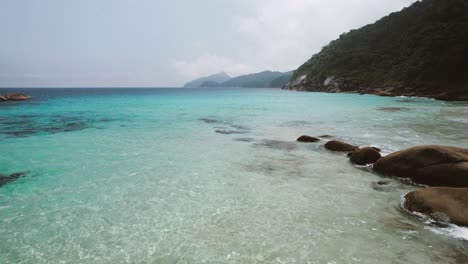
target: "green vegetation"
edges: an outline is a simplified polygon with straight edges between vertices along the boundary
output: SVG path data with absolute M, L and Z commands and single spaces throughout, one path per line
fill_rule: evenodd
M 185 85 L 185 87 L 230 87 L 253 88 L 279 88 L 288 83 L 292 75 L 292 72 L 286 72 L 286 73 L 274 71 L 264 71 L 257 73 L 252 74 L 237 76 L 239 77 L 229 78 L 223 81 L 220 81 L 219 74 L 201 78 L 190 82 Z M 222 77 L 228 76 L 223 73 Z
M 188 88 L 192 88 L 205 87 L 204 84 L 211 85 L 215 84 L 216 83 L 222 83 L 232 78 L 224 72 L 220 72 L 220 73 L 215 74 L 205 77 L 199 78 L 185 84 L 184 87 Z M 210 86 L 208 87 L 212 87 L 214 86 Z
M 300 76 L 307 75 L 307 83 L 323 84 L 327 77 L 334 76 L 360 87 L 410 87 L 415 90 L 440 89 L 448 89 L 467 92 L 468 79 L 468 0 L 424 0 L 417 2 L 399 12 L 393 13 L 381 19 L 375 23 L 344 34 L 323 48 L 321 52 L 315 55 L 295 71 L 292 80 L 297 80 Z
M 270 82 L 269 87 L 274 88 L 280 88 L 286 84 L 290 81 L 293 74 L 293 71 L 289 72 L 287 72 L 280 76 L 274 79 Z

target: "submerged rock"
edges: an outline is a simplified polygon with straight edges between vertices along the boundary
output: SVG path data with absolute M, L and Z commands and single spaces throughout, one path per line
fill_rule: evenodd
M 8 100 L 26 100 L 31 99 L 31 97 L 27 95 L 20 93 L 9 93 L 11 94 L 6 94 L 4 97 Z
M 390 192 L 395 190 L 401 188 L 401 186 L 398 182 L 388 181 L 378 181 L 372 183 L 371 186 L 374 190 L 379 191 L 386 192 Z
M 366 147 L 364 148 L 358 149 L 351 153 L 350 157 L 350 161 L 355 164 L 359 165 L 363 165 L 372 164 L 374 163 L 381 158 L 381 154 L 380 154 L 378 149 L 371 147 Z
M 318 138 L 306 135 L 303 135 L 298 138 L 297 137 L 297 141 L 302 142 L 306 142 L 310 143 L 313 142 L 317 142 L 321 140 Z
M 204 122 L 208 124 L 222 124 L 226 122 L 224 121 L 211 118 L 199 118 L 199 120 Z
M 297 148 L 297 146 L 295 142 L 291 142 L 279 140 L 264 140 L 260 143 L 254 143 L 254 146 L 266 147 L 271 149 L 278 150 L 284 150 L 289 151 L 293 150 Z
M 19 173 L 14 173 L 7 176 L 5 175 L 1 175 L 0 173 L 0 187 L 1 187 L 6 184 L 14 181 L 21 177 L 25 176 L 25 175 L 30 172 L 17 172 Z
M 455 224 L 468 227 L 468 188 L 457 188 L 435 187 L 429 187 L 408 193 L 405 197 L 404 207 L 409 211 L 421 213 L 429 216 L 437 220 L 448 221 Z
M 420 146 L 411 148 L 393 153 L 378 160 L 374 165 L 375 171 L 381 174 L 403 178 L 409 178 L 416 183 L 432 186 L 451 187 L 468 187 L 468 149 L 457 148 L 455 147 L 429 145 L 431 146 Z
M 389 112 L 395 112 L 402 111 L 406 110 L 404 111 L 410 110 L 410 108 L 398 107 L 380 107 L 382 108 L 377 108 L 377 110 Z
M 358 147 L 350 144 L 335 140 L 333 140 L 328 142 L 324 145 L 326 149 L 333 151 L 354 151 L 358 149 Z
M 252 142 L 256 139 L 252 138 L 236 138 L 232 140 L 235 140 L 233 141 L 246 142 Z
M 320 138 L 333 138 L 333 136 L 329 135 L 325 134 L 327 135 L 323 135 L 317 136 Z
M 215 133 L 222 134 L 227 134 L 225 135 L 234 134 L 244 134 L 248 133 L 248 131 L 238 130 L 222 129 L 219 129 L 215 130 Z

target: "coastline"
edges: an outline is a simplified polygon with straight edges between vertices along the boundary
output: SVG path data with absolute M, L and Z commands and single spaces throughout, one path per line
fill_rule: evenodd
M 356 258 L 367 264 L 385 254 L 388 260 L 399 259 L 408 263 L 453 263 L 455 249 L 466 259 L 466 241 L 449 236 L 468 229 L 445 229 L 402 214 L 397 207 L 401 195 L 419 188 L 391 177 L 382 178 L 369 170 L 369 166 L 350 165 L 345 152 L 332 152 L 324 148 L 324 143 L 334 139 L 358 146 L 374 146 L 382 149 L 382 155 L 425 143 L 466 147 L 466 123 L 450 120 L 467 112 L 435 100 L 411 100 L 403 104 L 396 99 L 382 97 L 317 93 L 286 93 L 278 89 L 200 89 L 192 90 L 162 89 L 128 90 L 116 89 L 27 90 L 15 89 L 33 96 L 34 100 L 15 103 L 18 107 L 1 106 L 1 147 L 6 150 L 0 172 L 12 180 L 0 188 L 5 201 L 0 209 L 2 216 L 16 221 L 4 222 L 0 233 L 3 239 L 1 249 L 17 248 L 21 258 L 31 264 L 39 261 L 27 248 L 47 253 L 44 259 L 50 262 L 64 257 L 71 262 L 80 262 L 76 247 L 88 243 L 82 252 L 102 263 L 114 263 L 120 260 L 120 249 L 129 252 L 129 261 L 136 262 L 149 255 L 157 262 L 165 262 L 166 253 L 184 243 L 198 246 L 174 251 L 169 257 L 177 259 L 188 255 L 187 263 L 199 263 L 208 257 L 223 264 L 229 254 L 241 262 L 258 258 L 273 263 L 278 256 L 292 257 L 299 264 L 312 259 L 325 263 L 332 261 L 348 264 L 350 255 L 334 253 L 337 248 L 350 248 Z M 295 142 L 296 137 L 303 134 L 316 135 L 321 141 L 309 144 Z M 391 248 L 373 246 L 385 240 Z M 15 263 L 15 256 L 5 255 L 7 262 Z M 152 252 L 146 248 L 156 243 L 160 243 Z M 16 177 L 21 171 L 30 172 L 21 177 Z M 49 219 L 63 219 L 60 225 Z
M 436 100 L 454 102 L 468 102 L 468 92 L 464 93 L 460 93 L 455 95 L 444 92 L 437 93 L 431 92 L 425 92 L 417 91 L 410 89 L 405 90 L 401 91 L 393 87 L 385 88 L 369 88 L 347 89 L 342 89 L 334 87 L 329 87 L 313 88 L 302 86 L 296 87 L 287 85 L 281 88 L 283 90 L 287 90 L 301 92 L 313 92 L 336 93 L 358 94 L 363 95 L 373 95 L 387 97 L 397 97 L 420 98 L 432 99 Z

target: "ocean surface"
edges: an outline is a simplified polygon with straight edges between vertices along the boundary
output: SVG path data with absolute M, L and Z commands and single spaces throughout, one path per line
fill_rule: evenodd
M 32 101 L 0 103 L 0 175 L 28 171 L 25 176 L 0 188 L 0 263 L 266 263 L 468 263 L 468 229 L 455 226 L 444 226 L 405 212 L 400 205 L 403 195 L 418 187 L 390 178 L 382 178 L 365 167 L 356 167 L 350 164 L 344 153 L 332 153 L 322 147 L 326 141 L 310 144 L 297 144 L 294 139 L 303 134 L 317 136 L 326 134 L 354 144 L 378 146 L 386 153 L 421 144 L 441 144 L 468 148 L 468 103 L 452 103 L 420 98 L 389 97 L 349 94 L 306 93 L 266 89 L 14 89 L 34 96 Z M 378 186 L 377 181 L 391 181 L 390 185 Z

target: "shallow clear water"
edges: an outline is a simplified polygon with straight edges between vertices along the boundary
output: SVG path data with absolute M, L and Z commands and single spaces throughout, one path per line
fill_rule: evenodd
M 84 89 L 60 90 L 41 89 L 25 91 L 35 97 L 29 102 L 0 104 L 0 174 L 29 171 L 27 175 L 0 188 L 0 263 L 462 263 L 468 260 L 468 230 L 454 226 L 438 227 L 400 210 L 401 196 L 417 187 L 373 174 L 369 169 L 353 167 L 344 154 L 325 151 L 322 144 L 296 144 L 295 139 L 302 134 L 316 135 L 328 134 L 356 144 L 378 146 L 386 153 L 415 145 L 438 144 L 468 147 L 468 104 L 443 102 L 425 99 L 380 97 L 363 95 L 290 92 L 270 89 L 193 90 L 187 89 Z M 378 180 L 389 180 L 392 184 L 384 188 L 375 185 Z

